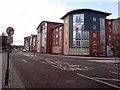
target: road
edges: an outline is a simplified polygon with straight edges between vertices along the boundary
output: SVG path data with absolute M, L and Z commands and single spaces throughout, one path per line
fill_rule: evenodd
M 14 67 L 23 84 L 25 88 L 113 88 L 120 89 L 120 84 L 119 86 L 120 80 L 120 73 L 118 72 L 120 69 L 119 64 L 111 63 L 100 63 L 90 61 L 92 60 L 105 60 L 101 58 L 87 58 L 89 57 L 83 58 L 79 58 L 63 56 L 54 55 L 50 55 L 35 53 L 20 52 L 16 51 L 17 52 L 13 52 L 10 57 L 10 60 Z

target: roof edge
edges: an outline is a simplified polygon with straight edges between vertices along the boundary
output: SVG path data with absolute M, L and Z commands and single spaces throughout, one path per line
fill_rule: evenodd
M 63 23 L 58 25 L 57 25 L 50 29 L 52 30 L 56 28 L 64 25 Z
M 109 13 L 97 10 L 92 9 L 88 9 L 84 8 L 86 9 L 78 9 L 70 11 L 67 13 L 62 17 L 59 19 L 64 19 L 67 15 L 77 11 L 85 11 L 85 10 L 97 12 L 105 14 L 107 16 L 111 15 L 113 13 Z
M 38 28 L 39 28 L 41 24 L 47 22 L 45 23 L 49 23 L 60 24 L 64 24 L 59 22 L 58 22 L 46 21 L 42 21 L 38 26 L 36 29 L 38 30 Z

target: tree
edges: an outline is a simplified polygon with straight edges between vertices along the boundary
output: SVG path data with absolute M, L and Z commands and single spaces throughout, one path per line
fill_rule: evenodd
M 1 36 L 6 36 L 5 31 L 4 33 L 3 31 Z

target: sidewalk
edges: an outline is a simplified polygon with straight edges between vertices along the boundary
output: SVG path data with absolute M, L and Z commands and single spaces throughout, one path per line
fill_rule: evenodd
M 14 68 L 11 62 L 10 61 L 10 65 L 9 68 L 10 66 L 9 77 L 8 85 L 6 86 L 4 86 L 5 75 L 6 69 L 6 60 L 7 62 L 6 58 L 7 58 L 5 53 L 3 54 L 2 63 L 2 90 L 6 89 L 10 89 L 8 88 L 13 89 L 18 89 L 23 88 L 21 89 L 25 88 L 22 82 L 17 74 L 17 73 Z
M 120 63 L 120 61 L 116 60 L 117 61 L 113 60 L 87 60 L 91 62 L 92 62 L 105 63 L 113 63 L 117 64 Z
M 115 60 L 115 57 L 95 57 L 83 56 L 74 56 L 64 55 L 60 55 L 48 54 L 43 54 L 46 55 L 51 56 L 64 57 L 77 58 L 83 59 L 81 58 L 86 59 L 90 59 L 103 60 Z M 35 55 L 42 54 L 40 53 L 35 53 Z M 30 53 L 31 53 L 31 52 L 30 51 Z M 117 59 L 118 59 L 118 58 L 117 57 Z
M 51 56 L 55 57 L 53 56 L 59 57 L 63 57 L 72 58 L 85 59 L 89 59 L 87 61 L 97 62 L 101 62 L 108 63 L 106 62 L 111 63 L 120 63 L 120 57 L 117 57 L 117 61 L 115 61 L 115 57 L 96 57 L 82 56 L 75 56 L 61 55 L 47 54 L 43 54 L 49 56 Z M 39 56 L 41 54 L 43 53 L 36 53 L 30 52 L 26 52 L 27 56 Z
M 2 89 L 2 53 L 0 53 L 0 90 Z
M 90 62 L 98 62 L 98 63 L 120 63 L 120 58 L 117 58 L 117 60 L 115 61 L 115 57 L 86 57 L 86 56 L 64 56 L 64 55 L 52 55 L 52 54 L 45 54 L 50 56 L 58 56 L 58 57 L 70 57 L 70 58 L 88 59 L 87 61 L 90 61 Z M 89 60 L 90 59 L 90 60 Z

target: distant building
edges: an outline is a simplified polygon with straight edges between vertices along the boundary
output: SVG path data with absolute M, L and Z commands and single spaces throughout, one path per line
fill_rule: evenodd
M 30 36 L 26 36 L 28 37 L 24 37 L 24 48 L 26 51 L 30 51 Z
M 113 49 L 117 55 L 118 56 L 120 57 L 120 18 L 116 18 L 118 19 L 112 19 L 112 39 Z
M 24 37 L 24 47 L 26 50 L 27 51 L 36 52 L 37 48 L 37 35 L 30 34 L 32 35 L 30 36 Z
M 31 34 L 30 39 L 30 51 L 32 52 L 36 52 L 37 48 L 37 35 Z
M 51 29 L 57 25 L 61 24 L 62 23 L 54 22 L 46 21 L 42 21 L 37 28 L 37 52 L 46 53 L 52 53 L 52 30 Z
M 120 18 L 116 18 L 118 19 L 107 19 L 106 22 L 106 40 L 107 52 L 107 56 L 114 56 L 116 52 L 117 57 L 118 56 L 120 56 L 120 23 L 119 25 L 120 21 Z
M 8 44 L 7 43 L 7 36 L 0 36 L 0 50 L 2 48 L 4 51 L 6 49 Z

